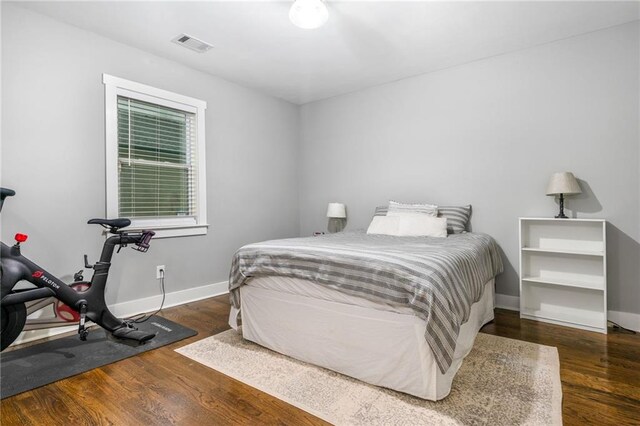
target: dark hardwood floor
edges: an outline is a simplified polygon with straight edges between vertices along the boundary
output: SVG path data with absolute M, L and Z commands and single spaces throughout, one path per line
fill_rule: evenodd
M 0 408 L 1 425 L 38 425 L 61 424 L 166 425 L 284 424 L 289 425 L 326 424 L 319 419 L 288 404 L 177 354 L 174 349 L 228 329 L 227 318 L 229 307 L 226 295 L 165 310 L 163 316 L 198 331 L 197 336 L 40 388 L 2 400 Z M 640 425 L 640 336 L 614 332 L 604 335 L 520 319 L 515 311 L 496 310 L 496 320 L 483 328 L 482 332 L 558 347 L 563 388 L 563 416 L 565 425 Z

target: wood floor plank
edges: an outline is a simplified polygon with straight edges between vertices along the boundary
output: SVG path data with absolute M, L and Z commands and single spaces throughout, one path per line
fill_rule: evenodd
M 314 416 L 236 380 L 180 355 L 174 349 L 226 330 L 229 310 L 228 296 L 224 295 L 165 310 L 162 316 L 199 331 L 197 336 L 27 392 L 2 400 L 0 407 L 0 422 L 4 425 L 82 424 L 129 425 L 133 424 L 156 425 L 176 424 L 183 425 L 213 424 L 218 425 L 322 425 L 326 423 Z M 557 347 L 559 351 L 563 392 L 563 418 L 565 425 L 640 425 L 640 336 L 613 331 L 606 335 L 527 320 L 521 320 L 517 313 L 497 309 L 495 321 L 485 326 L 481 332 Z

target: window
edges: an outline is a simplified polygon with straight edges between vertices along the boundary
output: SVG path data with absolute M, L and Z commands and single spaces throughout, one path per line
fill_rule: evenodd
M 105 85 L 107 185 L 107 214 L 108 218 L 125 217 L 132 219 L 131 228 L 155 229 L 158 237 L 166 237 L 207 234 L 206 213 L 204 117 L 206 102 L 111 76 L 105 74 L 102 81 Z

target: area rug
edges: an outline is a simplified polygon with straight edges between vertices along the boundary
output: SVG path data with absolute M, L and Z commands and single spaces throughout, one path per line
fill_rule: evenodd
M 142 345 L 117 341 L 112 338 L 102 328 L 93 328 L 84 342 L 75 335 L 52 340 L 22 348 L 3 352 L 0 356 L 0 395 L 2 399 L 118 361 L 196 335 L 195 331 L 159 316 L 152 316 L 146 321 L 136 325 L 142 331 L 157 333 L 154 338 Z
M 479 333 L 472 351 L 465 359 L 454 381 L 450 395 L 439 402 L 427 401 L 401 393 L 370 385 L 338 373 L 292 359 L 245 340 L 233 329 L 175 350 L 181 354 L 293 405 L 331 423 L 340 425 L 562 425 L 561 405 L 562 395 L 557 348 Z

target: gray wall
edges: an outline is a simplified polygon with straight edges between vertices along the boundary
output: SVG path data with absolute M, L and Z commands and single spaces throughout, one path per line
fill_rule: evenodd
M 571 171 L 582 180 L 583 195 L 567 200 L 568 209 L 579 217 L 606 218 L 609 222 L 609 309 L 640 314 L 639 117 L 639 32 L 637 22 L 580 36 L 304 105 L 301 109 L 300 212 L 301 236 L 326 228 L 325 208 L 328 201 L 346 202 L 349 216 L 347 229 L 366 228 L 376 205 L 386 204 L 388 200 L 473 205 L 472 229 L 494 236 L 506 254 L 506 271 L 498 280 L 497 293 L 518 296 L 518 216 L 553 216 L 558 211 L 554 199 L 544 195 L 547 180 L 554 171 Z
M 472 229 L 493 235 L 506 253 L 506 271 L 498 282 L 498 293 L 517 295 L 517 216 L 555 215 L 557 204 L 543 193 L 548 177 L 554 171 L 571 170 L 581 179 L 585 194 L 567 201 L 569 209 L 580 217 L 602 217 L 609 220 L 609 308 L 640 314 L 640 192 L 638 24 L 629 24 L 298 107 L 6 3 L 2 5 L 2 184 L 18 191 L 3 213 L 2 239 L 7 241 L 17 230 L 31 235 L 24 252 L 63 277 L 80 268 L 83 252 L 96 260 L 102 240 L 96 228 L 84 224 L 88 218 L 105 215 L 103 72 L 206 100 L 208 203 L 210 230 L 208 236 L 156 240 L 151 251 L 144 255 L 128 250 L 116 257 L 108 302 L 122 302 L 158 294 L 154 265 L 167 264 L 167 290 L 175 291 L 226 280 L 232 253 L 244 243 L 326 230 L 326 202 L 347 202 L 350 229 L 367 227 L 374 207 L 392 199 L 450 204 L 473 203 Z
M 159 288 L 155 278 L 155 265 L 166 264 L 167 291 L 175 291 L 227 280 L 232 253 L 244 243 L 298 235 L 297 163 L 298 147 L 298 107 L 256 92 L 20 8 L 4 4 L 2 8 L 2 185 L 17 190 L 17 196 L 7 202 L 3 214 L 2 239 L 7 242 L 17 230 L 31 235 L 22 252 L 57 274 L 66 275 L 80 269 L 83 252 L 95 261 L 103 240 L 98 227 L 86 225 L 87 219 L 105 215 L 104 101 L 102 72 L 205 100 L 208 104 L 206 115 L 208 218 L 211 228 L 206 236 L 155 240 L 147 255 L 127 249 L 116 256 L 108 299 L 111 304 L 159 294 Z

